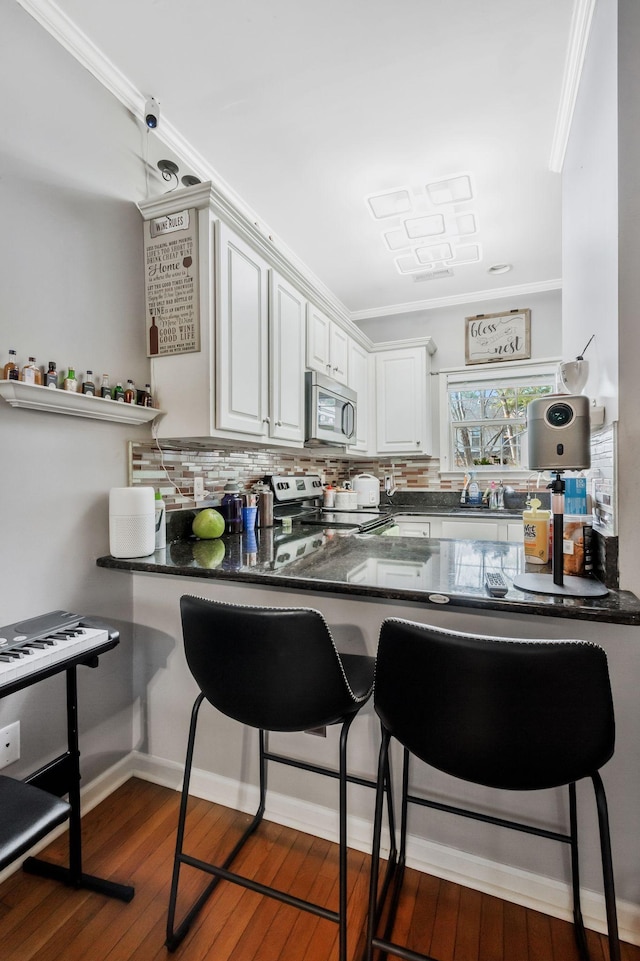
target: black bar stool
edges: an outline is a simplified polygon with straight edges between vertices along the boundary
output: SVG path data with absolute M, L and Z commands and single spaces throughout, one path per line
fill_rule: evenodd
M 605 652 L 595 644 L 579 641 L 554 641 L 485 637 L 443 630 L 395 618 L 383 621 L 378 648 L 374 702 L 383 727 L 375 817 L 366 959 L 370 961 L 374 947 L 410 961 L 435 961 L 431 957 L 392 942 L 391 937 L 405 863 L 408 803 L 413 803 L 566 843 L 570 845 L 575 935 L 581 958 L 589 958 L 580 903 L 576 801 L 576 781 L 589 776 L 593 782 L 597 808 L 611 961 L 619 961 L 620 953 L 606 796 L 599 770 L 613 755 L 615 731 L 612 697 Z M 411 754 L 430 766 L 469 782 L 504 790 L 524 791 L 568 786 L 570 827 L 567 835 L 437 802 L 409 793 L 409 759 Z M 379 913 L 376 907 L 384 781 L 391 738 L 403 745 L 402 805 L 398 867 L 393 888 L 390 913 L 382 936 L 378 936 Z
M 302 608 L 248 607 L 183 595 L 181 605 L 184 644 L 188 665 L 200 689 L 192 710 L 168 912 L 166 944 L 171 951 L 176 948 L 221 878 L 227 880 L 339 924 L 339 961 L 347 961 L 347 781 L 375 788 L 377 782 L 348 774 L 346 760 L 347 738 L 351 723 L 372 692 L 375 662 L 373 657 L 338 653 L 326 622 L 318 611 Z M 230 866 L 245 843 L 258 827 L 264 815 L 269 760 L 339 779 L 339 907 L 337 912 L 230 871 Z M 259 731 L 260 804 L 252 821 L 221 865 L 215 865 L 183 852 L 190 777 L 198 715 L 204 699 L 222 713 Z M 299 732 L 340 723 L 339 770 L 308 763 L 268 751 L 267 731 Z M 184 863 L 214 876 L 177 925 L 175 919 L 180 869 Z M 389 821 L 392 846 L 389 863 L 391 870 L 396 858 L 392 804 L 389 808 Z M 388 773 L 383 777 L 388 787 L 390 779 Z M 389 869 L 384 890 L 390 878 Z
M 4 868 L 22 855 L 32 846 L 47 835 L 52 829 L 69 818 L 70 806 L 67 802 L 34 786 L 7 776 L 0 776 L 0 869 Z

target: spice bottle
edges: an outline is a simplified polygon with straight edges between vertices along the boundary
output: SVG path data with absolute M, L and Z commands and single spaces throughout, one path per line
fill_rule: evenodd
M 19 368 L 17 362 L 17 355 L 15 349 L 9 349 L 8 355 L 8 359 L 4 366 L 3 373 L 4 379 L 13 380 L 19 380 Z
M 48 361 L 48 369 L 45 376 L 45 386 L 51 388 L 58 388 L 58 376 L 56 368 L 56 362 Z
M 64 381 L 64 390 L 75 392 L 77 391 L 78 384 L 75 373 L 75 369 L 70 366 L 68 369 L 67 375 Z
M 31 355 L 28 359 L 28 363 L 23 367 L 22 374 L 22 380 L 26 383 L 38 385 L 42 385 L 42 373 L 36 362 L 36 358 Z
M 95 396 L 96 391 L 95 384 L 93 378 L 93 371 L 87 369 L 85 377 L 82 384 L 82 394 L 88 395 Z
M 109 383 L 109 376 L 105 372 L 102 376 L 102 381 L 101 385 L 100 394 L 102 398 L 111 399 L 111 389 Z
M 117 382 L 112 392 L 112 399 L 115 401 L 124 403 L 125 393 L 121 383 Z
M 134 382 L 130 379 L 128 379 L 126 389 L 124 393 L 124 399 L 125 403 L 130 404 L 134 404 L 136 399 L 136 392 Z
M 144 394 L 144 401 L 143 399 L 144 406 L 151 408 L 153 407 L 153 398 L 150 384 L 146 384 Z

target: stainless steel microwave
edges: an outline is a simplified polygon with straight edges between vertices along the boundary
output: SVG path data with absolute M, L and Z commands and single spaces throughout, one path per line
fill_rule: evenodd
M 357 393 L 345 386 L 317 372 L 306 372 L 305 377 L 305 403 L 306 417 L 305 446 L 311 447 L 325 444 L 340 445 L 354 444 L 356 437 L 357 409 Z

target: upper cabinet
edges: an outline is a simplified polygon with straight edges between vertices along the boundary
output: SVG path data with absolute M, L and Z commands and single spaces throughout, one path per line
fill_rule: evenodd
M 348 387 L 357 393 L 356 439 L 352 447 L 356 450 L 368 453 L 370 444 L 370 425 L 373 419 L 369 417 L 369 372 L 370 356 L 366 350 L 349 337 L 348 354 Z
M 430 454 L 428 391 L 429 356 L 426 347 L 413 347 L 381 351 L 375 355 L 376 375 L 376 422 L 377 452 L 383 454 L 403 453 Z
M 252 248 L 225 225 L 219 223 L 216 268 L 218 303 L 219 307 L 215 333 L 217 362 L 215 426 L 222 430 L 261 436 L 267 432 L 268 421 L 268 265 Z
M 269 424 L 271 437 L 286 441 L 303 443 L 304 439 L 304 364 L 306 300 L 299 291 L 273 269 L 270 282 L 269 341 L 270 375 L 269 388 Z
M 324 297 L 253 223 L 244 218 L 211 184 L 201 184 L 140 203 L 139 208 L 149 226 L 145 228 L 149 323 L 154 339 L 148 341 L 152 357 L 152 383 L 159 405 L 165 413 L 157 420 L 159 439 L 204 442 L 208 440 L 299 447 L 304 445 L 304 365 L 354 389 L 358 398 L 356 440 L 347 450 L 363 454 L 429 454 L 428 352 L 433 346 L 428 338 L 407 348 L 381 349 L 363 347 L 364 336 L 348 334 L 348 320 L 339 321 L 316 306 L 312 298 L 324 304 Z M 187 302 L 192 315 L 183 325 L 176 318 Z
M 307 310 L 307 341 L 306 360 L 308 368 L 319 372 L 336 380 L 345 385 L 348 381 L 348 353 L 350 338 L 343 329 L 320 310 L 309 302 Z
M 199 206 L 188 213 L 197 219 L 198 254 L 200 350 L 158 356 L 153 359 L 154 390 L 166 414 L 159 422 L 158 438 L 198 439 L 211 438 L 303 446 L 304 436 L 304 357 L 307 299 L 270 264 L 262 252 L 217 216 L 204 190 L 183 192 L 198 196 Z M 169 197 L 139 205 L 145 219 L 164 218 L 179 201 Z M 168 285 L 167 302 L 172 295 Z

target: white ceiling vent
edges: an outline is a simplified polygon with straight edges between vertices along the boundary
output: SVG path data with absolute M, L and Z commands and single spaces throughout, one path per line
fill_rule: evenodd
M 430 280 L 435 280 L 448 277 L 454 277 L 454 271 L 448 268 L 440 269 L 413 275 L 414 282 L 420 282 Z

